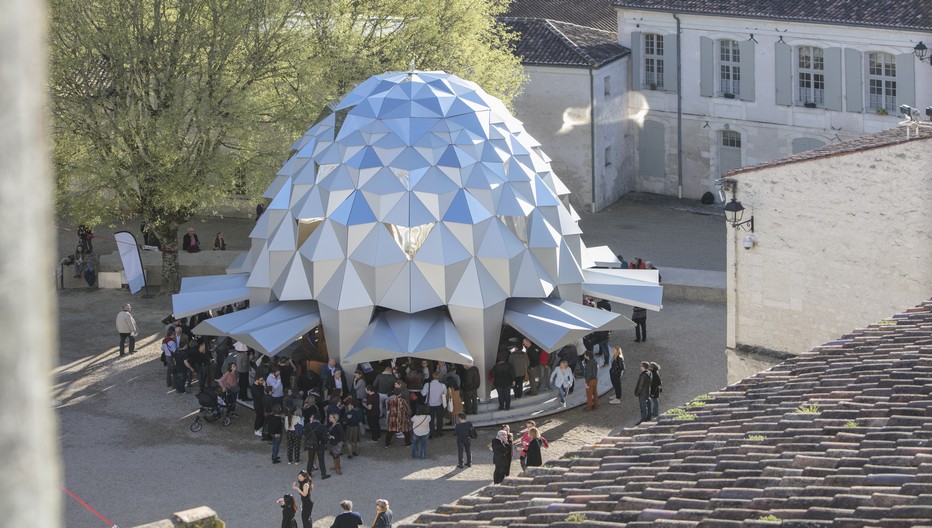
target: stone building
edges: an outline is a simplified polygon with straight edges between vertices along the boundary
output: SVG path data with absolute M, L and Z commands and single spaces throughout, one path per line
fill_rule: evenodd
M 804 3 L 779 0 L 712 0 L 708 1 L 654 0 L 613 0 L 618 12 L 618 42 L 632 50 L 628 114 L 647 114 L 630 142 L 637 167 L 635 190 L 697 198 L 707 191 L 716 191 L 716 180 L 733 169 L 772 160 L 830 143 L 894 127 L 898 121 L 899 105 L 932 106 L 932 69 L 914 56 L 914 47 L 921 41 L 931 41 L 932 13 L 925 0 L 812 0 Z
M 742 350 L 764 349 L 799 354 L 847 329 L 867 324 L 918 298 L 928 298 L 932 291 L 932 159 L 932 128 L 913 128 L 909 138 L 903 126 L 731 172 L 725 185 L 736 186 L 734 197 L 744 206 L 744 221 L 753 217 L 754 233 L 729 227 L 727 243 L 728 348 Z
M 625 97 L 629 83 L 628 49 L 618 44 L 614 13 L 607 2 L 547 2 L 539 0 L 518 0 L 512 6 L 508 16 L 501 19 L 509 29 L 517 34 L 516 50 L 528 79 L 523 92 L 513 102 L 515 114 L 550 156 L 553 169 L 573 191 L 570 200 L 580 210 L 599 211 L 633 189 L 634 163 L 628 147 Z

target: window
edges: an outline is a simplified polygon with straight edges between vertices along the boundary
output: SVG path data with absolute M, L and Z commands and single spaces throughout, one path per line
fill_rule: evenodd
M 798 84 L 798 102 L 805 104 L 814 104 L 820 107 L 824 102 L 824 93 L 825 83 L 823 49 L 815 47 L 806 46 L 798 48 L 797 76 Z
M 896 112 L 896 65 L 893 55 L 880 52 L 868 53 L 868 86 L 869 108 L 875 110 L 884 110 L 891 113 Z
M 723 40 L 719 42 L 719 69 L 720 93 L 725 94 L 740 95 L 740 55 L 738 42 L 731 40 Z
M 722 132 L 722 146 L 725 147 L 741 148 L 741 137 L 740 133 L 734 131 L 726 130 Z
M 645 70 L 644 81 L 644 85 L 653 89 L 663 89 L 664 70 L 663 47 L 663 36 L 656 34 L 644 34 L 644 66 Z
M 612 150 L 611 146 L 609 146 L 605 148 L 604 153 L 604 163 L 605 167 L 610 167 L 612 164 Z
M 611 76 L 606 76 L 603 80 L 603 94 L 607 97 L 611 95 Z

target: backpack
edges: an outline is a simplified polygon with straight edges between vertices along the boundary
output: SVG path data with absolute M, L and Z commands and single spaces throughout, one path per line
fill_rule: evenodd
M 477 439 L 478 437 L 478 433 L 474 426 L 470 426 L 469 435 L 470 439 Z
M 300 437 L 304 435 L 304 426 L 303 422 L 298 422 L 294 427 L 294 435 L 298 436 Z

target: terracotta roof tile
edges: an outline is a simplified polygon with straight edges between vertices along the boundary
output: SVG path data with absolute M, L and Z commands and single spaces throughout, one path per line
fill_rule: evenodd
M 565 66 L 572 67 L 599 67 L 629 54 L 630 50 L 617 42 L 617 33 L 556 20 L 540 18 L 503 17 L 499 19 L 511 30 L 518 35 L 515 51 L 525 65 Z
M 617 33 L 617 13 L 608 0 L 512 0 L 506 16 L 520 18 L 539 18 L 560 21 Z
M 639 9 L 656 11 L 739 17 L 806 22 L 837 25 L 847 25 L 925 30 L 932 29 L 932 12 L 926 0 L 613 0 L 612 5 L 622 9 Z
M 895 127 L 878 133 L 870 134 L 820 147 L 782 158 L 740 168 L 730 172 L 727 176 L 737 175 L 761 169 L 785 165 L 805 161 L 855 153 L 912 141 L 932 140 L 932 128 L 926 127 L 920 128 L 918 133 L 911 132 L 911 137 L 907 139 L 905 127 Z M 900 344 L 919 344 L 908 331 L 903 334 L 892 339 L 888 346 L 894 346 Z M 923 341 L 928 345 L 929 339 L 927 334 L 921 333 L 924 337 Z M 824 345 L 815 349 L 820 352 L 828 348 Z M 866 365 L 860 370 L 869 370 L 871 365 Z M 850 353 L 850 348 L 846 345 L 844 353 Z M 843 340 L 843 344 L 850 345 L 850 340 Z
M 619 436 L 603 438 L 596 446 L 548 463 L 552 468 L 536 468 L 424 515 L 404 526 L 509 526 L 516 528 L 580 525 L 566 522 L 567 515 L 577 512 L 586 516 L 585 526 L 737 526 L 752 524 L 765 514 L 782 518 L 785 526 L 907 526 L 925 523 L 932 517 L 932 416 L 932 301 L 825 345 L 715 393 L 705 406 L 683 408 L 695 417 L 687 422 L 667 413 L 654 425 L 626 430 Z M 848 379 L 848 385 L 822 381 Z M 798 409 L 818 404 L 807 413 Z

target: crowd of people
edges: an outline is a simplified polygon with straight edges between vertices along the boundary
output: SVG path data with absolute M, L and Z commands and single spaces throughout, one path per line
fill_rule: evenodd
M 187 319 L 166 318 L 161 358 L 166 370 L 166 384 L 180 394 L 196 388 L 199 394 L 213 394 L 231 417 L 237 417 L 237 402 L 251 402 L 254 412 L 254 434 L 270 444 L 270 463 L 282 464 L 282 449 L 289 465 L 304 465 L 292 487 L 298 498 L 286 493 L 280 500 L 283 527 L 297 526 L 298 512 L 303 526 L 311 526 L 313 473 L 323 480 L 342 474 L 342 459 L 359 457 L 366 439 L 389 450 L 394 440 L 403 441 L 414 459 L 427 459 L 428 441 L 443 437 L 445 428 L 452 429 L 457 447 L 457 469 L 472 467 L 472 441 L 479 436 L 468 416 L 478 414 L 480 373 L 475 366 L 411 358 L 359 364 L 349 377 L 333 357 L 317 371 L 309 361 L 281 356 L 271 358 L 229 338 L 195 335 L 193 329 L 212 313 L 202 313 Z M 503 340 L 496 362 L 487 374 L 497 393 L 499 410 L 510 410 L 512 400 L 554 390 L 563 406 L 581 378 L 586 394 L 586 410 L 599 408 L 598 377 L 600 366 L 608 369 L 613 390 L 608 400 L 611 405 L 621 403 L 621 382 L 625 368 L 624 354 L 620 346 L 609 346 L 609 331 L 597 331 L 552 353 L 520 335 Z M 493 483 L 500 483 L 509 475 L 514 458 L 519 458 L 521 469 L 543 465 L 542 452 L 550 446 L 533 420 L 528 420 L 523 430 L 514 435 L 506 423 L 489 442 L 494 468 Z M 644 362 L 634 390 L 641 415 L 638 424 L 658 417 L 661 388 L 659 364 Z M 128 303 L 118 315 L 116 323 L 120 339 L 120 355 L 133 354 L 137 327 Z M 361 525 L 361 516 L 352 510 L 352 502 L 344 501 L 333 527 Z M 391 512 L 386 501 L 379 499 L 374 526 L 391 526 Z M 611 311 L 610 302 L 587 298 L 585 304 Z M 248 302 L 219 309 L 220 315 L 248 307 Z

